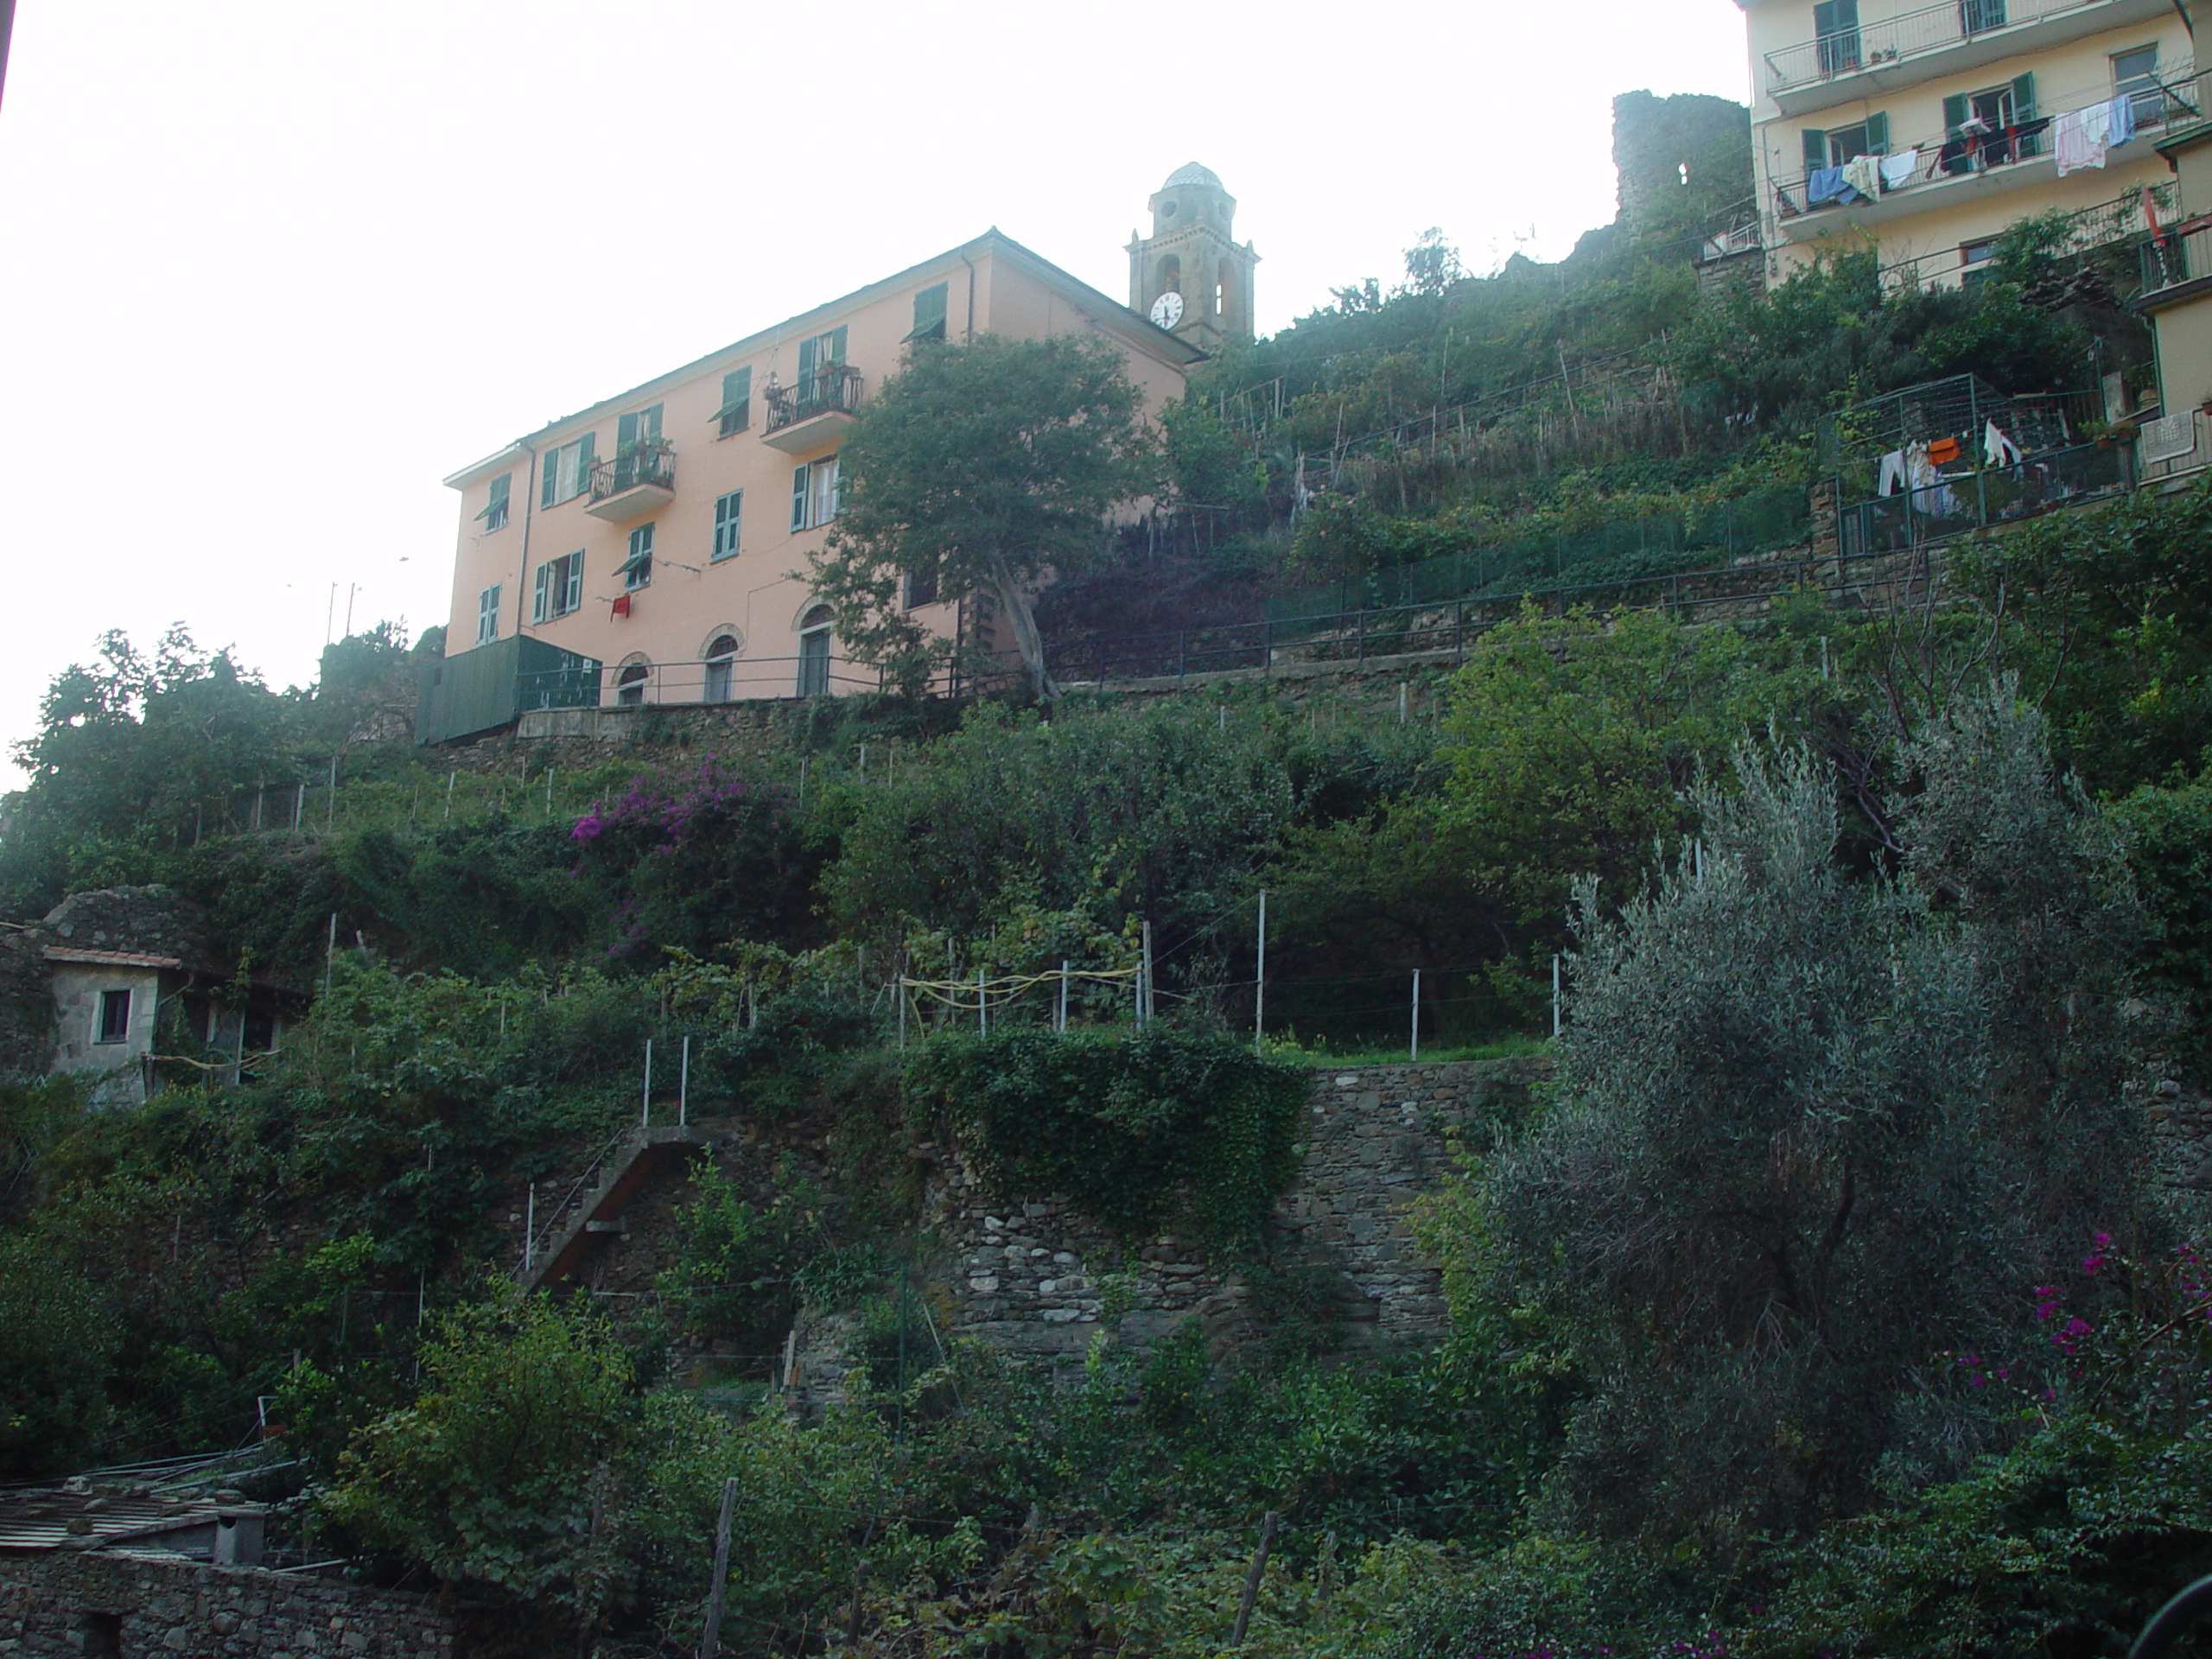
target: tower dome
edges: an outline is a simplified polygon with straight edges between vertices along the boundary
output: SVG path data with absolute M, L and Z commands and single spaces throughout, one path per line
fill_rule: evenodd
M 1200 186 L 1218 189 L 1224 188 L 1218 176 L 1205 166 L 1193 162 L 1174 171 L 1166 181 L 1163 190 L 1183 186 Z

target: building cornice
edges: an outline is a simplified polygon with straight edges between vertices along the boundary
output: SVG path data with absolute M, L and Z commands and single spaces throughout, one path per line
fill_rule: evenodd
M 977 238 L 858 289 L 801 313 L 550 423 L 443 480 L 448 487 L 463 488 L 531 454 L 576 435 L 660 393 L 726 365 L 733 366 L 784 340 L 820 332 L 841 315 L 935 275 L 951 275 L 980 255 L 995 257 L 1038 280 L 1128 346 L 1170 365 L 1183 369 L 1206 359 L 1208 354 L 1011 238 L 994 226 Z

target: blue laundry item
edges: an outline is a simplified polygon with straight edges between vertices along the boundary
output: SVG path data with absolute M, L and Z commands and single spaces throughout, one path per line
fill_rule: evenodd
M 2135 114 L 2133 99 L 2131 94 L 2116 95 L 2110 102 L 2108 115 L 2107 147 L 2116 147 L 2125 143 L 2135 137 Z
M 1812 169 L 1808 172 L 1806 182 L 1808 204 L 1816 206 L 1839 199 L 1847 188 L 1844 183 L 1842 168 L 1839 166 Z

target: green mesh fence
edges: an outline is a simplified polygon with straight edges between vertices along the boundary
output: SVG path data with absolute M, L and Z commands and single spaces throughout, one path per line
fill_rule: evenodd
M 1782 484 L 1705 507 L 1613 520 L 1590 527 L 1513 539 L 1276 595 L 1268 601 L 1267 616 L 1275 621 L 1334 615 L 1357 610 L 1447 601 L 1473 596 L 1510 594 L 1532 588 L 1652 575 L 1724 563 L 1732 558 L 1802 543 L 1810 534 L 1806 493 L 1796 484 Z

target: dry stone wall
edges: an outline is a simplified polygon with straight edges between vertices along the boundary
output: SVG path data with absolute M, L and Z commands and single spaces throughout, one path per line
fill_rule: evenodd
M 37 1659 L 151 1659 L 181 1656 L 203 1659 L 451 1659 L 455 1645 L 454 1624 L 434 1604 L 422 1598 L 259 1569 L 216 1567 L 175 1558 L 68 1551 L 0 1555 L 0 1654 Z
M 1518 1116 L 1549 1068 L 1547 1059 L 1368 1066 L 1316 1073 L 1297 1173 L 1278 1203 L 1269 1236 L 1270 1256 L 1325 1288 L 1342 1340 L 1352 1347 L 1420 1344 L 1442 1336 L 1447 1319 L 1437 1265 L 1421 1257 L 1412 1230 L 1412 1202 L 1451 1168 L 1452 1131 L 1497 1115 Z M 1264 1312 L 1237 1263 L 1214 1259 L 1196 1237 L 1178 1230 L 1120 1241 L 1057 1195 L 995 1195 L 952 1149 L 938 1146 L 925 1203 L 944 1255 L 938 1288 L 951 1328 L 1020 1355 L 1072 1364 L 1102 1332 L 1139 1345 L 1160 1338 L 1189 1319 L 1198 1320 L 1217 1357 L 1255 1334 Z

